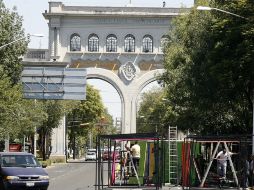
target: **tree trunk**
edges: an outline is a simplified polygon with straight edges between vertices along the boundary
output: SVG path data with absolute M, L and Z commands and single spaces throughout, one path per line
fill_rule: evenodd
M 45 144 L 46 140 L 46 136 L 45 132 L 42 136 L 42 153 L 43 161 L 47 160 L 46 159 L 46 151 L 45 147 L 46 145 Z

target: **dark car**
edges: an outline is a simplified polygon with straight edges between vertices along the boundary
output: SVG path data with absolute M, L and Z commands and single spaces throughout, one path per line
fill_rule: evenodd
M 39 163 L 35 157 L 31 153 L 19 152 L 0 152 L 0 189 L 3 190 L 24 190 L 28 189 L 30 190 L 34 189 L 39 190 L 46 190 L 48 189 L 49 181 L 49 177 L 48 175 Z

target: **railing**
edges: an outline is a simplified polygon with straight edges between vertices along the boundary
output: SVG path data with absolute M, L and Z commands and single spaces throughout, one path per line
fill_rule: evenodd
M 28 49 L 27 53 L 25 54 L 23 59 L 25 60 L 23 61 L 46 61 L 50 60 L 49 51 L 48 49 Z

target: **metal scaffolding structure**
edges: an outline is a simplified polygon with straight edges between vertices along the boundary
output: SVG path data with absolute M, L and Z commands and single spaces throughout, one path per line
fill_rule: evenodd
M 161 137 L 156 133 L 151 134 L 149 133 L 137 133 L 133 134 L 125 134 L 105 135 L 101 135 L 97 136 L 96 146 L 98 157 L 96 163 L 96 189 L 100 190 L 106 188 L 108 189 L 116 187 L 130 187 L 133 189 L 137 188 L 156 189 L 156 190 L 162 187 L 164 168 L 164 153 L 163 142 Z M 125 155 L 129 153 L 124 150 L 124 144 L 137 140 L 140 144 L 153 143 L 154 146 L 152 151 L 153 151 L 155 165 L 152 179 L 149 179 L 147 175 L 144 171 L 142 174 L 136 171 L 134 176 L 130 176 L 126 173 L 128 169 L 127 167 L 133 167 L 132 157 L 130 155 L 130 162 L 127 164 L 121 164 L 122 161 Z M 106 161 L 102 159 L 103 149 L 105 152 L 105 147 L 107 147 L 108 154 L 113 156 Z M 120 175 L 119 179 L 116 179 L 116 163 L 121 165 L 121 172 L 117 175 Z M 116 146 L 121 146 L 120 155 L 120 159 L 116 161 Z M 149 167 L 149 163 L 145 165 L 145 160 L 143 158 L 142 163 L 144 167 Z M 146 152 L 148 150 L 142 150 Z M 105 170 L 107 174 L 105 176 Z M 106 176 L 106 180 L 103 178 Z M 106 171 L 105 169 L 106 165 Z M 132 183 L 129 182 L 132 181 Z
M 244 165 L 247 160 L 251 154 L 251 136 L 187 136 L 184 141 L 182 153 L 182 181 L 183 187 L 189 188 L 192 187 L 201 187 L 199 188 L 214 186 L 221 188 L 222 185 L 227 185 L 233 187 L 240 188 L 244 182 L 243 176 L 244 176 L 243 172 Z M 215 162 L 217 160 L 216 156 L 220 149 L 225 149 L 228 156 L 228 160 L 230 167 L 229 173 L 227 177 L 221 177 L 216 171 L 216 166 L 218 167 Z

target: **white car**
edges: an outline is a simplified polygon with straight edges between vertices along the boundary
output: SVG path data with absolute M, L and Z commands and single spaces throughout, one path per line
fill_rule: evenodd
M 94 152 L 87 152 L 85 158 L 86 161 L 91 160 L 96 160 L 96 153 Z

